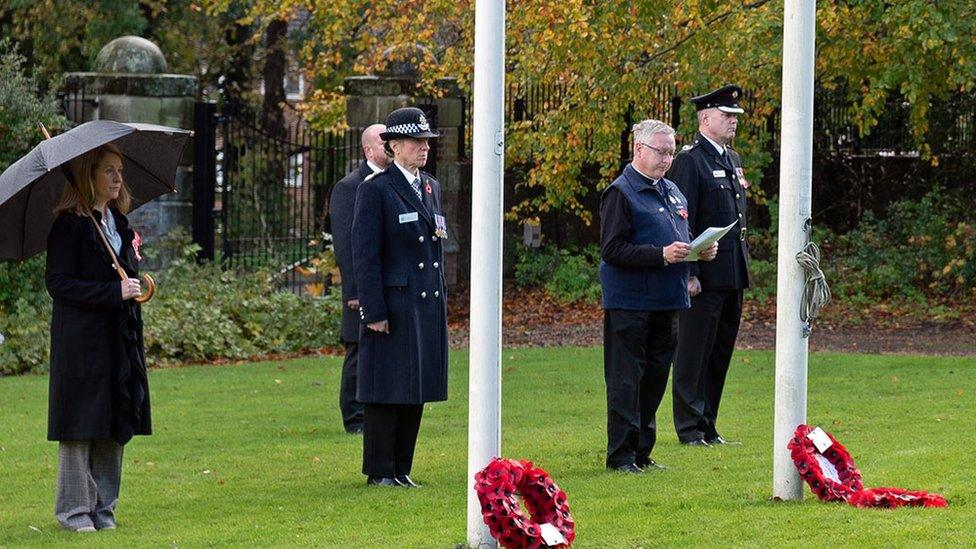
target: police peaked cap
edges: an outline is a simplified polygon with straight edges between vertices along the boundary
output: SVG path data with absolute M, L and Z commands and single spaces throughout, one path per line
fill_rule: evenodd
M 695 104 L 698 111 L 710 108 L 717 108 L 721 111 L 729 113 L 745 113 L 744 109 L 737 103 L 742 99 L 743 93 L 742 89 L 735 85 L 727 85 L 703 95 L 691 98 L 690 101 Z
M 403 137 L 416 138 L 427 138 L 438 137 L 441 135 L 436 130 L 432 130 L 426 117 L 421 109 L 413 107 L 406 107 L 395 110 L 388 115 L 386 122 L 386 131 L 380 134 L 380 138 L 384 141 Z

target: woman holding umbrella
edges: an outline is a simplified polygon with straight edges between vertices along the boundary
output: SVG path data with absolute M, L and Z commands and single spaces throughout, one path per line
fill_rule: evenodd
M 85 532 L 116 527 L 114 512 L 119 496 L 123 447 L 133 436 L 151 434 L 149 395 L 144 353 L 140 307 L 134 300 L 141 292 L 137 269 L 138 254 L 132 243 L 135 237 L 125 216 L 132 198 L 123 180 L 123 154 L 112 144 L 103 145 L 71 160 L 62 197 L 55 210 L 56 219 L 47 239 L 46 287 L 53 299 L 48 439 L 59 441 L 59 452 L 55 514 L 63 528 Z M 120 281 L 115 263 L 129 275 Z M 116 254 L 108 252 L 106 241 Z

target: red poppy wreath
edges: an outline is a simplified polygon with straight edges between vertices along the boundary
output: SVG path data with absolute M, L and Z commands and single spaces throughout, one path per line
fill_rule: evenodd
M 858 507 L 891 508 L 905 506 L 938 507 L 947 507 L 948 503 L 943 496 L 922 491 L 910 491 L 898 488 L 876 488 L 864 489 L 860 473 L 846 448 L 828 432 L 802 424 L 797 427 L 793 437 L 787 445 L 799 474 L 818 498 L 824 501 L 844 501 Z
M 794 463 L 802 479 L 808 484 L 815 495 L 823 501 L 848 501 L 852 494 L 863 489 L 860 472 L 856 467 L 846 448 L 830 435 L 824 431 L 817 429 L 818 433 L 826 436 L 830 444 L 822 453 L 814 443 L 816 437 L 810 435 L 816 430 L 802 423 L 796 430 L 793 438 L 788 445 Z
M 503 547 L 510 548 L 570 547 L 575 537 L 575 526 L 570 512 L 566 494 L 556 485 L 546 471 L 533 466 L 532 462 L 496 458 L 475 475 L 475 487 L 481 506 L 483 518 L 492 535 Z M 529 512 L 529 518 L 523 511 L 518 499 L 519 494 Z

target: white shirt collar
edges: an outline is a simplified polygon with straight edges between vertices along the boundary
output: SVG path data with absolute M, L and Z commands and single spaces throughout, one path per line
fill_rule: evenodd
M 703 132 L 701 135 L 715 148 L 720 155 L 725 152 L 725 146 L 719 144 L 707 136 Z
M 634 163 L 631 163 L 631 165 L 634 169 L 638 173 L 644 177 L 652 182 L 652 184 L 657 184 L 657 183 L 659 179 L 656 179 L 649 176 L 640 171 Z
M 394 165 L 403 173 L 407 181 L 410 182 L 414 181 L 415 179 L 419 177 L 419 170 L 417 170 L 417 173 L 412 173 L 394 161 Z
M 373 173 L 377 173 L 382 171 L 384 170 L 367 159 L 366 162 L 368 166 Z

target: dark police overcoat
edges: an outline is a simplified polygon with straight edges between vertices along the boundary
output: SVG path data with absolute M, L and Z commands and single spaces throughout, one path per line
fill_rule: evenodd
M 337 183 L 332 190 L 329 207 L 329 214 L 331 226 L 334 252 L 341 277 L 341 290 L 343 305 L 342 309 L 341 338 L 344 342 L 357 342 L 359 338 L 360 318 L 358 313 L 344 305 L 347 301 L 359 298 L 355 278 L 352 248 L 352 226 L 357 188 L 372 172 L 367 163 L 363 162 L 360 167 L 348 174 Z
M 353 227 L 353 252 L 362 326 L 360 331 L 357 400 L 367 403 L 410 404 L 447 400 L 447 361 L 446 286 L 443 271 L 443 238 L 436 235 L 438 218 L 446 226 L 441 208 L 439 183 L 428 174 L 421 171 L 423 202 L 419 199 L 399 168 L 392 164 L 389 168 L 366 180 L 358 189 Z M 366 324 L 389 320 L 389 334 L 375 332 L 366 328 Z
M 64 441 L 111 438 L 123 445 L 134 435 L 151 434 L 150 405 L 145 360 L 140 306 L 132 300 L 122 301 L 119 276 L 112 267 L 110 257 L 89 218 L 66 211 L 57 218 L 48 237 L 46 272 L 46 287 L 53 300 L 49 402 L 48 439 Z M 124 215 L 113 209 L 118 232 L 123 240 L 119 260 L 130 277 L 137 277 L 137 262 L 132 244 L 134 235 Z
M 722 156 L 705 137 L 698 132 L 693 143 L 685 147 L 677 154 L 666 177 L 676 184 L 687 199 L 688 207 L 688 221 L 690 234 L 693 239 L 708 227 L 725 227 L 737 220 L 738 224 L 729 231 L 719 242 L 718 254 L 712 262 L 690 262 L 690 276 L 697 276 L 703 289 L 743 289 L 749 286 L 748 264 L 749 260 L 748 245 L 745 237 L 747 228 L 746 211 L 746 195 L 742 186 L 741 161 L 738 154 L 727 146 L 727 156 Z

